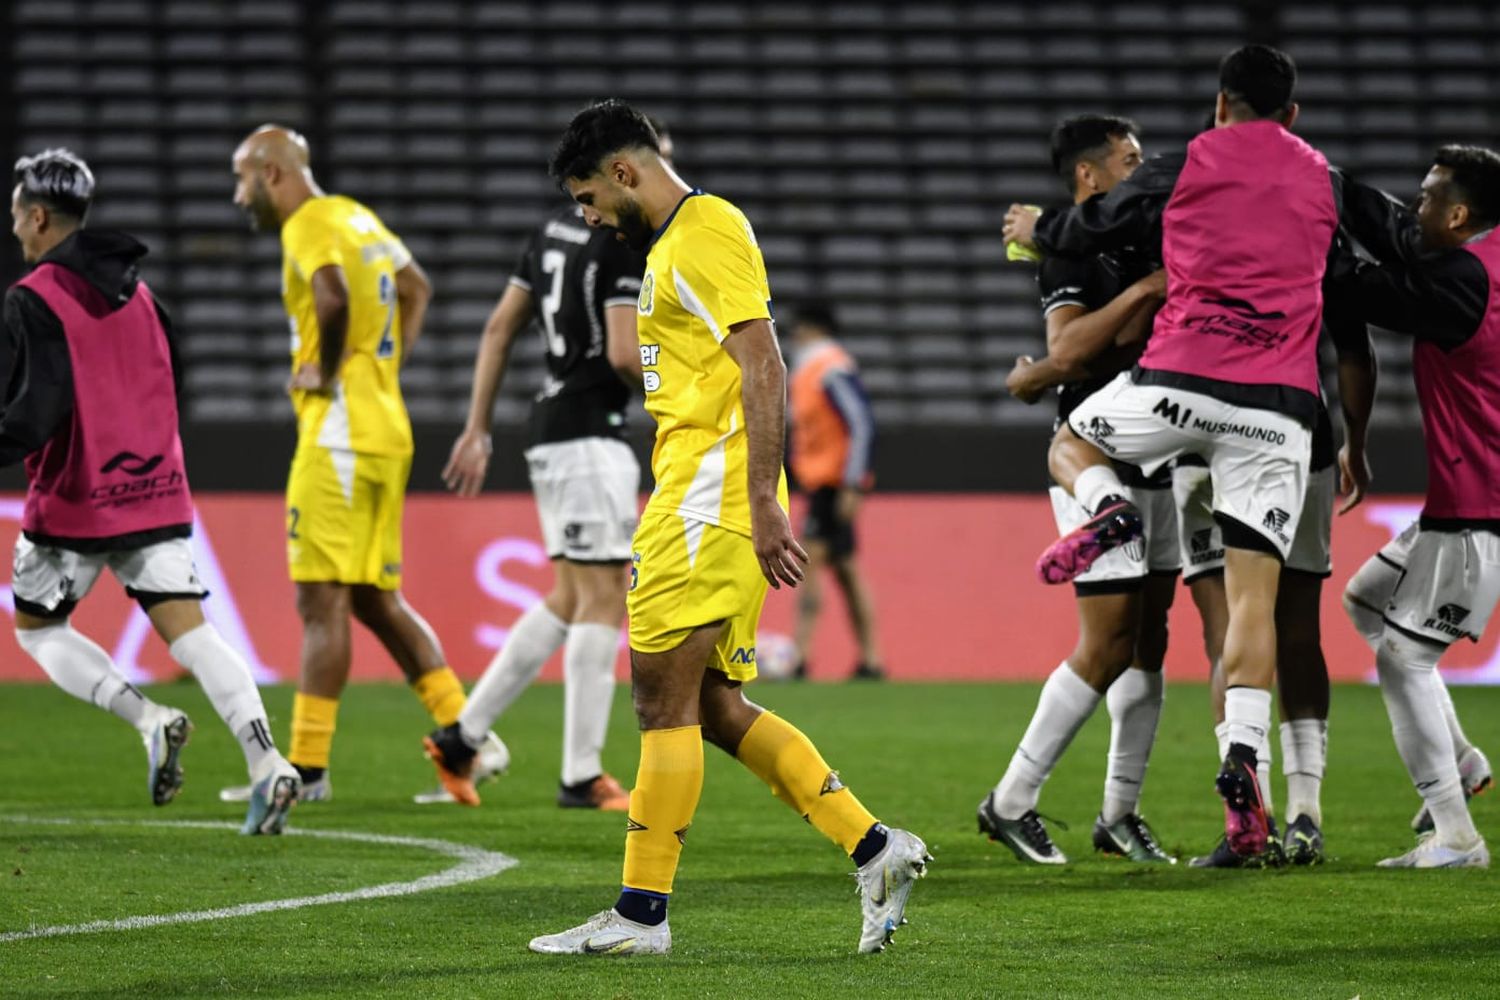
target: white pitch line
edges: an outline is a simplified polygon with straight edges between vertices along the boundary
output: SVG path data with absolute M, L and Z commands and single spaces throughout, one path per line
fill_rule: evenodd
M 505 854 L 443 840 L 356 832 L 297 828 L 286 830 L 288 835 L 424 849 L 456 859 L 459 863 L 445 870 L 410 881 L 389 883 L 353 890 L 243 904 L 235 906 L 175 913 L 97 920 L 79 924 L 36 927 L 25 930 L 0 932 L 0 943 L 41 938 L 131 930 L 238 918 L 269 912 L 414 894 L 485 879 L 517 865 L 519 861 Z M 238 830 L 235 823 L 192 821 L 87 820 L 0 815 L 0 822 L 64 826 L 146 826 L 217 830 Z

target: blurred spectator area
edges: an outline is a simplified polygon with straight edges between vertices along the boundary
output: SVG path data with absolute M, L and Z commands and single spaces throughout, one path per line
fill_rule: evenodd
M 1032 268 L 1004 263 L 998 232 L 1006 204 L 1062 199 L 1046 163 L 1045 134 L 1059 116 L 1092 109 L 1127 114 L 1143 124 L 1148 151 L 1180 147 L 1210 111 L 1219 57 L 1252 33 L 1278 37 L 1302 66 L 1300 131 L 1359 176 L 1404 194 L 1414 191 L 1433 147 L 1444 141 L 1494 142 L 1500 9 L 1490 4 L 1292 4 L 1266 15 L 1267 5 L 1196 3 L 771 3 L 476 0 L 472 2 L 129 0 L 12 0 L 7 15 L 16 153 L 64 143 L 88 157 L 100 180 L 96 224 L 128 228 L 153 248 L 146 275 L 179 319 L 189 368 L 191 422 L 290 422 L 283 387 L 288 349 L 275 237 L 252 234 L 232 203 L 231 149 L 247 129 L 271 119 L 306 131 L 323 185 L 366 201 L 410 244 L 438 287 L 426 334 L 403 378 L 412 415 L 421 426 L 452 426 L 462 419 L 476 340 L 527 231 L 558 197 L 543 164 L 569 115 L 593 97 L 621 95 L 671 124 L 685 177 L 738 203 L 755 223 L 781 309 L 812 296 L 835 302 L 885 428 L 1000 424 L 1043 429 L 1053 414 L 1006 398 L 1002 382 L 1014 356 L 1043 349 Z M 1406 344 L 1382 336 L 1381 422 L 1410 424 L 1415 417 Z M 538 353 L 521 344 L 506 382 L 500 420 L 516 426 L 541 375 Z

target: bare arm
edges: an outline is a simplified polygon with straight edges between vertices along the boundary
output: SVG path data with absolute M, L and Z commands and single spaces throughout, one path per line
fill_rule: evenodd
M 636 326 L 636 306 L 608 306 L 605 311 L 606 331 L 606 353 L 609 362 L 624 383 L 638 387 L 643 386 L 643 379 L 638 336 Z
M 778 486 L 781 474 L 785 436 L 786 370 L 770 320 L 757 319 L 732 326 L 722 345 L 741 371 L 741 395 L 748 445 L 748 487 L 752 526 L 752 541 L 764 575 L 772 587 L 778 590 L 782 582 L 794 587 L 803 579 L 807 554 L 793 536 L 787 516 L 778 502 Z
M 1366 451 L 1368 426 L 1375 396 L 1377 380 L 1377 361 L 1367 326 L 1361 322 L 1344 323 L 1326 312 L 1337 352 L 1337 373 L 1344 428 L 1344 443 L 1339 452 L 1340 490 L 1347 497 L 1339 510 L 1340 514 L 1346 513 L 1358 505 L 1365 495 L 1372 477 Z
M 337 265 L 325 265 L 312 274 L 310 281 L 319 333 L 319 360 L 316 366 L 307 364 L 293 374 L 290 389 L 322 393 L 332 392 L 343 360 L 346 346 L 349 315 L 349 291 L 343 268 Z
M 468 416 L 464 430 L 456 441 L 442 475 L 446 486 L 461 496 L 472 497 L 479 493 L 486 474 L 492 446 L 490 432 L 496 395 L 505 370 L 508 355 L 518 333 L 531 319 L 534 307 L 531 293 L 518 285 L 510 283 L 489 317 L 478 348 Z
M 426 312 L 433 293 L 432 285 L 426 273 L 416 261 L 413 259 L 395 273 L 396 293 L 401 316 L 402 364 L 409 357 L 412 349 L 421 335 Z

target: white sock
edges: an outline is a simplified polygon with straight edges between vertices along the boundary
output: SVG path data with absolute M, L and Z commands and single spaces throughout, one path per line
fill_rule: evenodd
M 1433 669 L 1433 682 L 1436 688 L 1440 706 L 1444 714 L 1447 726 L 1454 745 L 1455 761 L 1470 749 L 1473 745 L 1464 732 L 1459 720 L 1449 691 L 1439 670 Z
M 1260 755 L 1266 746 L 1271 717 L 1271 693 L 1267 690 L 1243 686 L 1229 687 L 1225 695 L 1225 724 L 1229 743 L 1245 745 Z
M 1377 669 L 1397 748 L 1412 780 L 1431 813 L 1440 843 L 1467 848 L 1478 836 L 1465 802 L 1451 737 L 1431 674 L 1435 671 L 1442 649 L 1389 631 L 1377 650 Z
M 17 629 L 15 633 L 20 647 L 36 661 L 55 684 L 70 695 L 104 709 L 142 730 L 156 705 L 148 699 L 119 673 L 105 650 L 64 622 L 39 629 Z
M 503 646 L 469 694 L 466 704 L 458 719 L 462 739 L 475 749 L 482 745 L 495 721 L 535 679 L 547 661 L 563 643 L 568 633 L 568 625 L 551 612 L 544 604 L 538 603 L 521 616 L 511 630 Z
M 1268 737 L 1262 739 L 1261 745 L 1257 749 L 1257 781 L 1260 788 L 1263 807 L 1268 816 L 1274 816 L 1274 811 L 1272 780 L 1272 743 Z
M 249 667 L 242 655 L 226 642 L 214 626 L 206 622 L 177 638 L 169 647 L 170 656 L 185 669 L 193 673 L 218 714 L 236 738 L 252 773 L 263 759 L 275 752 L 264 706 Z
M 1215 733 L 1218 750 L 1218 758 L 1221 762 L 1228 755 L 1229 743 L 1229 727 L 1227 722 L 1220 722 L 1215 727 Z
M 1125 489 L 1112 466 L 1105 464 L 1087 467 L 1075 479 L 1073 493 L 1075 498 L 1085 509 L 1091 515 L 1097 512 L 1099 504 L 1110 495 L 1125 496 Z
M 1291 821 L 1305 814 L 1317 826 L 1322 827 L 1320 795 L 1321 785 L 1326 766 L 1327 744 L 1327 721 L 1322 719 L 1298 719 L 1284 722 L 1280 726 L 1283 761 L 1282 770 L 1287 782 L 1287 799 L 1286 818 Z
M 1115 680 L 1106 693 L 1106 703 L 1112 723 L 1108 763 L 1101 816 L 1106 824 L 1114 823 L 1127 815 L 1138 811 L 1140 795 L 1164 700 L 1163 677 L 1161 671 L 1147 671 L 1132 667 Z
M 596 623 L 577 623 L 569 627 L 564 652 L 565 705 L 563 755 L 561 778 L 564 785 L 574 785 L 603 774 L 601 757 L 609 722 L 615 685 L 615 663 L 619 640 L 619 627 Z
M 994 790 L 996 810 L 1002 818 L 1014 819 L 1035 808 L 1042 785 L 1078 731 L 1094 711 L 1101 697 L 1064 662 L 1052 672 L 1042 690 L 1037 708 L 1004 776 Z

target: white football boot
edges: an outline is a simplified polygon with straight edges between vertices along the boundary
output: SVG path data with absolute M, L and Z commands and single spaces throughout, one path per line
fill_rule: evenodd
M 906 922 L 904 916 L 907 899 L 916 880 L 924 876 L 927 864 L 932 860 L 923 841 L 912 833 L 900 829 L 888 828 L 886 846 L 872 859 L 854 873 L 861 899 L 862 929 L 858 947 L 860 953 L 882 952 L 896 930 Z
M 1471 746 L 1458 758 L 1458 768 L 1466 799 L 1479 795 L 1492 786 L 1493 780 L 1492 768 L 1486 756 L 1477 747 Z M 1412 820 L 1412 829 L 1419 835 L 1433 830 L 1433 824 L 1429 811 L 1424 803 Z
M 645 925 L 627 919 L 612 908 L 595 915 L 583 924 L 556 934 L 536 937 L 529 942 L 530 951 L 546 954 L 620 955 L 669 954 L 671 949 L 671 934 L 667 920 L 656 926 Z
M 1488 868 L 1491 861 L 1485 840 L 1481 836 L 1471 845 L 1465 848 L 1458 848 L 1440 843 L 1436 835 L 1428 835 L 1421 840 L 1417 846 L 1405 854 L 1380 861 L 1377 866 L 1384 868 L 1405 868 L 1422 869 L 1445 868 Z
M 291 810 L 299 800 L 302 784 L 298 771 L 279 754 L 265 758 L 254 779 L 246 817 L 240 831 L 244 835 L 280 835 L 284 830 Z
M 176 795 L 183 784 L 183 771 L 180 765 L 180 753 L 188 741 L 193 725 L 183 711 L 163 706 L 153 706 L 143 720 L 139 730 L 148 755 L 148 788 L 155 806 L 167 805 Z

